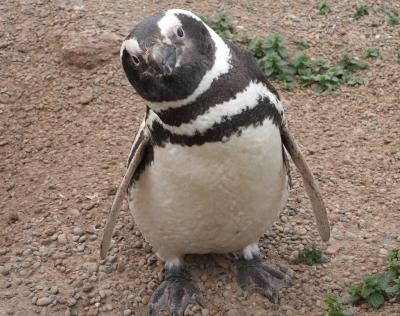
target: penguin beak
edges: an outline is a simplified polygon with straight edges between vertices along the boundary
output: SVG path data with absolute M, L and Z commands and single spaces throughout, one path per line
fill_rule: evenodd
M 155 47 L 154 50 L 153 58 L 157 68 L 163 76 L 170 75 L 173 71 L 175 69 L 177 57 L 176 56 L 176 47 L 172 45 L 167 44 L 163 44 L 162 46 Z

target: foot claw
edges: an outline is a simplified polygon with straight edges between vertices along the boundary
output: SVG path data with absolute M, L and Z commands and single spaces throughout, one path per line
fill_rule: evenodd
M 149 316 L 156 316 L 159 311 L 164 311 L 168 312 L 173 316 L 181 316 L 184 314 L 185 310 L 189 304 L 195 304 L 202 305 L 199 296 L 198 290 L 191 281 L 190 275 L 184 270 L 180 270 L 167 275 L 165 279 L 155 291 L 150 299 L 149 308 Z
M 287 273 L 287 269 L 280 267 L 273 267 L 262 263 L 260 258 L 250 260 L 240 259 L 237 265 L 238 269 L 238 281 L 241 288 L 250 292 L 256 292 L 265 296 L 273 303 L 276 304 L 279 302 L 279 289 L 291 286 L 293 282 L 292 278 Z

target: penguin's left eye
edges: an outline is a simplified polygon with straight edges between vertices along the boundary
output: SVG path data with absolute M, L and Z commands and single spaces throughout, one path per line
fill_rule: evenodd
M 181 38 L 185 37 L 183 36 L 185 35 L 183 30 L 182 27 L 178 27 L 176 31 L 176 35 Z

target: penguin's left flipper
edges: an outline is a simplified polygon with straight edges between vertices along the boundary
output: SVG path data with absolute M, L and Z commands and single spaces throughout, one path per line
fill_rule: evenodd
M 121 203 L 134 174 L 142 160 L 144 156 L 145 150 L 149 143 L 150 137 L 148 133 L 143 130 L 139 130 L 138 136 L 135 140 L 134 145 L 134 150 L 131 151 L 128 167 L 114 199 L 104 231 L 102 239 L 100 251 L 100 255 L 101 259 L 105 258 L 110 245 L 113 232 L 120 210 Z
M 330 225 L 325 206 L 319 188 L 309 167 L 296 141 L 289 131 L 287 120 L 283 119 L 282 125 L 280 130 L 281 134 L 281 138 L 284 146 L 290 155 L 293 161 L 303 178 L 304 185 L 307 193 L 310 199 L 320 235 L 323 241 L 328 241 L 330 237 Z
M 286 269 L 272 266 L 263 263 L 259 257 L 248 260 L 242 257 L 237 263 L 238 275 L 238 282 L 243 291 L 247 291 L 251 293 L 256 292 L 268 298 L 272 303 L 277 304 L 279 301 L 279 289 L 293 285 L 293 280 L 287 273 Z
M 192 282 L 190 274 L 181 266 L 179 267 L 175 267 L 171 269 L 166 269 L 166 274 L 164 280 L 155 291 L 152 296 L 149 303 L 149 316 L 153 316 L 157 315 L 159 311 L 165 311 L 174 316 L 183 316 L 186 309 L 189 304 L 195 304 L 202 305 L 198 289 L 196 287 Z

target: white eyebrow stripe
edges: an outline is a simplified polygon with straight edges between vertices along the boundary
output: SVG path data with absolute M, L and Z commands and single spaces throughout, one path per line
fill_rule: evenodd
M 166 15 L 169 14 L 182 14 L 190 16 L 204 24 L 208 31 L 215 45 L 215 57 L 213 66 L 203 77 L 198 86 L 191 95 L 183 99 L 174 101 L 154 102 L 151 106 L 152 110 L 159 111 L 186 105 L 194 101 L 202 94 L 209 89 L 213 81 L 217 79 L 222 75 L 229 72 L 232 66 L 231 63 L 231 53 L 229 48 L 219 35 L 216 34 L 208 25 L 201 21 L 201 19 L 192 13 L 188 11 L 177 9 L 172 9 L 167 11 Z
M 122 60 L 122 56 L 124 49 L 126 49 L 130 55 L 136 55 L 142 53 L 142 50 L 139 45 L 138 41 L 134 38 L 131 38 L 124 41 L 121 46 L 120 53 L 120 57 Z
M 182 26 L 181 22 L 180 21 L 176 15 L 171 11 L 173 10 L 168 10 L 162 18 L 157 23 L 160 30 L 161 35 L 164 37 L 168 37 L 169 34 L 174 27 L 178 26 Z

